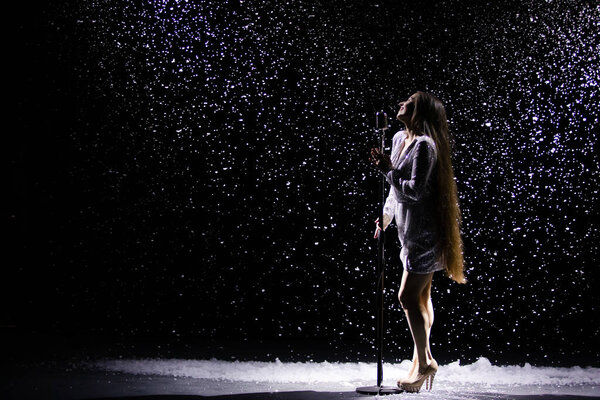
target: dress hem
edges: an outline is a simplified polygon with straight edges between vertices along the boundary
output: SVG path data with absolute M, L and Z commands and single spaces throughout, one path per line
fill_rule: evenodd
M 444 268 L 440 269 L 436 269 L 432 271 L 423 272 L 411 271 L 405 268 L 402 268 L 405 270 L 410 273 L 419 274 L 427 274 L 440 271 L 444 271 L 445 270 Z

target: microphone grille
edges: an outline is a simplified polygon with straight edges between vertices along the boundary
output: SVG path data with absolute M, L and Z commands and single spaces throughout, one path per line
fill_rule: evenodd
M 385 112 L 381 111 L 376 113 L 376 128 L 380 130 L 386 129 L 388 128 L 388 124 L 387 115 Z

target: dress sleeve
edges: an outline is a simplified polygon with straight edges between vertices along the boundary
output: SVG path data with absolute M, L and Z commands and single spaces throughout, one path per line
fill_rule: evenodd
M 390 170 L 386 175 L 387 181 L 398 190 L 399 194 L 408 200 L 419 201 L 426 192 L 428 184 L 431 179 L 432 174 L 437 158 L 435 148 L 426 140 L 421 140 L 416 144 L 415 154 L 412 161 L 412 167 L 411 178 L 407 180 L 401 178 L 398 170 L 394 169 Z
M 392 191 L 394 190 L 391 186 L 383 209 L 383 214 L 388 216 L 389 218 L 390 224 L 394 219 L 395 215 L 395 211 L 397 204 L 397 202 Z
M 393 187 L 390 187 L 383 209 L 383 215 L 389 217 L 389 224 L 391 224 L 395 217 L 395 211 L 398 203 L 395 196 L 393 192 Z M 392 143 L 392 147 L 391 154 L 394 154 L 399 141 L 401 142 L 402 135 L 402 131 L 398 131 L 394 136 Z M 380 171 L 385 177 L 387 175 Z

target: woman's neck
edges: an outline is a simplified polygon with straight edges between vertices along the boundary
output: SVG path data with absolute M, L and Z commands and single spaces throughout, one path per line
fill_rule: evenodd
M 406 131 L 407 136 L 406 140 L 410 142 L 410 141 L 414 140 L 415 137 L 418 136 L 411 128 L 410 130 L 407 126 Z

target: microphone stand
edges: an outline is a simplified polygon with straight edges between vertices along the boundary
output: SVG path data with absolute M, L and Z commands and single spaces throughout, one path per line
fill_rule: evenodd
M 402 390 L 397 387 L 391 386 L 382 386 L 383 376 L 383 367 L 382 363 L 383 343 L 384 309 L 384 275 L 385 269 L 384 248 L 383 209 L 386 201 L 385 190 L 386 179 L 382 174 L 379 191 L 380 204 L 379 207 L 379 223 L 382 228 L 379 232 L 378 239 L 377 268 L 376 273 L 377 277 L 376 290 L 376 339 L 377 361 L 377 384 L 374 386 L 356 387 L 356 392 L 363 394 L 378 395 L 402 393 Z M 381 131 L 381 139 L 380 148 L 382 154 L 385 148 L 385 132 L 388 128 L 386 112 L 377 112 L 376 117 L 376 128 Z

